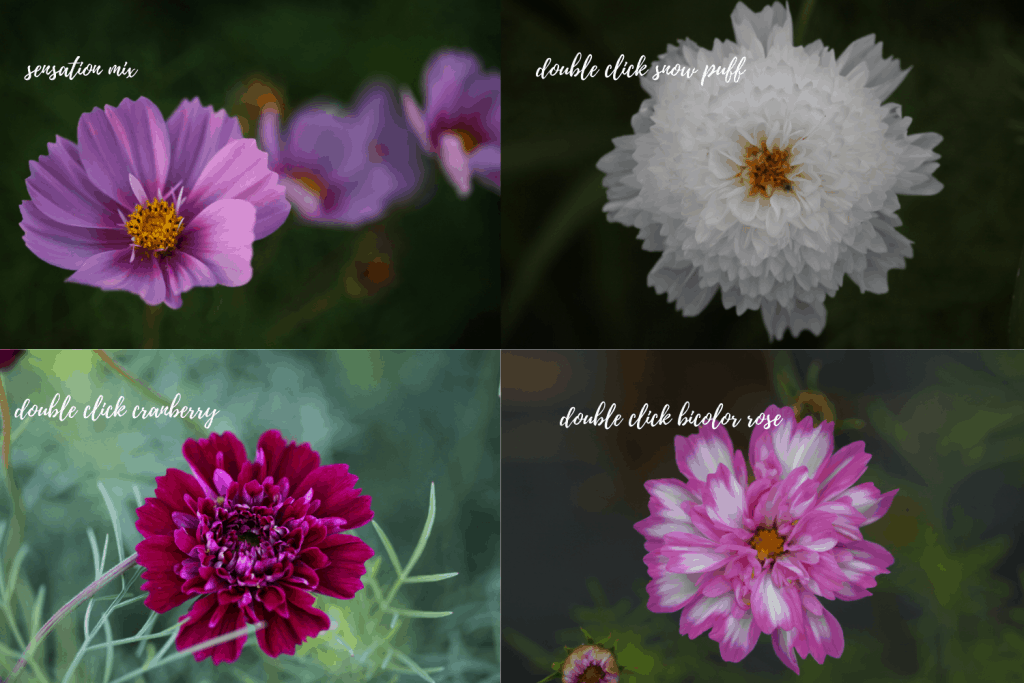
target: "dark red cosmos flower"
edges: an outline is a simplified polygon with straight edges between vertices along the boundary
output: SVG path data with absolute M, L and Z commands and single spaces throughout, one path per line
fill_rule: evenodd
M 14 364 L 20 355 L 24 354 L 24 350 L 0 349 L 0 369 L 4 369 Z
M 343 599 L 351 598 L 363 585 L 359 578 L 374 551 L 359 538 L 339 532 L 361 526 L 371 520 L 370 498 L 353 487 L 358 478 L 343 464 L 320 466 L 320 456 L 307 444 L 286 443 L 279 432 L 272 429 L 260 437 L 254 463 L 248 461 L 243 444 L 229 431 L 197 442 L 191 439 L 183 445 L 184 456 L 192 468 L 192 476 L 173 468 L 157 479 L 156 495 L 139 508 L 136 527 L 145 538 L 137 547 L 139 564 L 145 567 L 143 590 L 150 593 L 143 604 L 157 612 L 165 612 L 200 594 L 175 640 L 179 651 L 261 620 L 268 625 L 257 632 L 260 647 L 271 657 L 294 653 L 297 644 L 329 627 L 329 617 L 314 607 L 312 592 Z M 243 637 L 194 653 L 197 662 L 211 655 L 215 664 L 237 660 L 247 638 Z

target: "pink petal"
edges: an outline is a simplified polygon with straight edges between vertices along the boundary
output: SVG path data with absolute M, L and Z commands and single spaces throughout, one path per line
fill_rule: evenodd
M 898 492 L 898 488 L 882 495 L 875 485 L 869 482 L 848 489 L 842 496 L 850 498 L 850 504 L 866 518 L 862 526 L 878 520 L 888 511 L 894 497 Z
M 809 473 L 813 478 L 821 466 L 832 453 L 834 424 L 825 420 L 815 427 L 811 416 L 807 416 L 798 423 L 794 419 L 784 419 L 782 424 L 769 430 L 771 437 L 772 448 L 782 466 L 780 474 L 784 477 L 797 468 L 803 466 L 807 467 Z
M 660 576 L 652 579 L 647 585 L 647 591 L 649 595 L 647 606 L 650 611 L 658 613 L 669 612 L 674 612 L 682 608 L 697 592 L 696 584 L 691 578 L 683 574 L 665 572 Z
M 819 471 L 816 478 L 820 483 L 820 491 L 819 496 L 821 500 L 829 500 L 840 496 L 863 475 L 871 458 L 864 450 L 864 441 L 857 441 L 842 448 L 833 454 Z
M 708 475 L 706 481 L 706 490 L 703 500 L 708 517 L 722 525 L 733 529 L 742 529 L 745 509 L 744 487 L 733 475 L 731 469 L 724 463 L 720 463 L 717 471 Z
M 805 635 L 809 652 L 818 664 L 823 664 L 826 655 L 836 658 L 840 657 L 844 649 L 844 636 L 840 625 L 831 613 L 823 609 L 821 617 L 813 614 L 807 614 L 806 621 Z
M 215 111 L 212 106 L 203 107 L 198 98 L 184 99 L 166 121 L 172 148 L 167 183 L 172 187 L 180 182 L 184 188 L 192 188 L 210 159 L 230 141 L 243 138 L 238 119 L 230 116 L 223 109 Z
M 459 136 L 451 133 L 444 133 L 440 136 L 438 152 L 442 169 L 461 197 L 470 195 L 472 174 L 462 141 Z
M 286 594 L 289 605 L 289 618 L 283 618 L 277 613 L 260 608 L 257 613 L 268 625 L 256 633 L 261 649 L 272 658 L 284 654 L 293 655 L 298 644 L 324 630 L 330 627 L 330 620 L 325 613 L 313 607 L 312 596 L 303 591 L 286 588 Z M 308 601 L 298 596 L 309 597 Z
M 253 228 L 257 210 L 248 202 L 236 199 L 222 199 L 209 205 L 189 223 L 179 239 L 179 249 L 198 260 L 207 268 L 218 283 L 228 286 L 240 286 L 250 281 L 252 276 L 252 245 L 254 237 Z
M 500 157 L 500 144 L 483 144 L 473 150 L 469 157 L 469 165 L 473 174 L 480 178 L 483 183 L 495 191 L 500 190 L 500 170 L 501 166 Z
M 779 629 L 772 633 L 772 642 L 774 651 L 781 661 L 789 668 L 797 674 L 799 674 L 799 666 L 794 651 L 794 646 L 798 636 L 798 629 L 784 630 Z
M 92 227 L 81 227 L 60 223 L 44 215 L 35 202 L 26 200 L 21 203 L 20 208 L 23 220 L 19 223 L 24 233 L 23 239 L 31 252 L 44 261 L 60 268 L 76 270 L 89 258 L 98 254 L 123 249 L 131 242 L 126 231 L 102 226 Z
M 82 165 L 91 182 L 103 193 L 125 207 L 132 207 L 136 202 L 129 181 L 129 174 L 139 178 L 148 197 L 153 197 L 164 189 L 170 162 L 170 143 L 166 123 L 158 108 L 148 98 L 140 97 L 136 102 L 125 98 L 116 108 L 108 105 L 102 110 L 96 108 L 80 117 L 78 125 L 78 144 Z
M 164 613 L 182 604 L 191 597 L 183 591 L 183 581 L 171 571 L 155 570 L 147 570 L 143 575 L 144 582 L 141 587 L 142 592 L 149 592 L 144 602 L 145 606 L 159 613 Z
M 421 146 L 424 151 L 432 151 L 430 143 L 428 139 L 426 123 L 422 112 L 419 108 L 415 98 L 409 90 L 403 89 L 401 93 L 401 97 L 406 121 L 410 129 L 415 135 Z
M 763 571 L 757 578 L 751 590 L 751 605 L 754 618 L 757 622 L 760 629 L 765 633 L 771 633 L 778 628 L 785 630 L 795 628 L 799 623 L 802 611 L 797 591 L 791 585 L 777 586 L 773 580 L 774 568 Z
M 734 595 L 728 594 L 716 597 L 702 597 L 694 601 L 682 612 L 680 624 L 680 634 L 685 634 L 694 639 L 723 620 L 729 615 L 735 600 Z
M 219 200 L 228 199 L 245 200 L 256 208 L 256 216 L 253 231 L 254 239 L 260 239 L 272 233 L 284 222 L 290 210 L 285 194 L 285 188 L 280 184 L 278 174 L 269 169 L 267 154 L 259 150 L 254 140 L 243 139 L 230 141 L 211 158 L 196 181 L 186 202 L 194 210 L 205 208 Z
M 164 303 L 168 295 L 165 281 L 159 257 L 132 259 L 132 248 L 125 248 L 118 250 L 98 253 L 88 258 L 66 281 L 98 287 L 104 290 L 124 290 L 138 294 L 149 306 Z
M 705 425 L 700 428 L 697 434 L 687 437 L 677 436 L 675 440 L 676 460 L 679 470 L 690 480 L 705 481 L 709 474 L 718 470 L 719 464 L 725 464 L 737 480 L 746 483 L 747 479 L 745 464 L 741 453 L 733 450 L 731 440 L 726 429 L 722 425 L 715 429 Z
M 117 204 L 97 189 L 88 177 L 81 163 L 78 147 L 67 139 L 57 136 L 56 142 L 47 144 L 48 155 L 40 156 L 38 161 L 29 160 L 30 175 L 26 182 L 32 205 L 44 216 L 54 223 L 69 226 L 109 230 L 121 230 L 111 220 L 117 213 L 110 210 Z
M 720 568 L 728 562 L 732 556 L 727 553 L 721 553 L 695 548 L 693 549 L 664 551 L 669 560 L 666 568 L 672 572 L 687 574 L 700 573 Z
M 709 637 L 720 644 L 720 653 L 724 662 L 738 662 L 742 660 L 752 651 L 758 640 L 761 633 L 754 621 L 752 614 L 748 611 L 743 617 L 737 618 L 730 615 L 718 621 L 711 630 Z

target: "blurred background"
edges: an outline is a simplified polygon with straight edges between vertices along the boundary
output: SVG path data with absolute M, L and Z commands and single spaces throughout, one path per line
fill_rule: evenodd
M 241 117 L 245 137 L 255 137 L 255 96 L 246 97 L 253 78 L 270 85 L 283 99 L 284 117 L 312 97 L 327 97 L 349 107 L 365 82 L 385 77 L 393 85 L 409 85 L 423 106 L 421 76 L 428 57 L 441 47 L 468 49 L 479 55 L 486 70 L 499 70 L 499 3 L 424 3 L 408 0 L 379 4 L 315 1 L 306 3 L 171 3 L 160 6 L 110 1 L 89 5 L 60 0 L 49 6 L 45 23 L 29 5 L 6 6 L 1 21 L 6 37 L 0 49 L 0 60 L 12 102 L 3 113 L 9 136 L 0 183 L 0 285 L 5 293 L 0 335 L 6 345 L 58 348 L 106 347 L 221 348 L 495 348 L 499 341 L 499 197 L 478 187 L 467 200 L 460 200 L 431 160 L 421 200 L 356 231 L 301 225 L 292 214 L 279 231 L 254 244 L 254 279 L 242 288 L 196 288 L 185 294 L 181 310 L 162 308 L 158 320 L 149 319 L 138 295 L 64 283 L 71 272 L 47 264 L 30 252 L 23 242 L 18 205 L 27 198 L 28 162 L 47 153 L 46 145 L 59 135 L 76 142 L 79 116 L 95 108 L 146 95 L 167 118 L 184 98 L 199 97 L 202 103 Z M 24 81 L 28 65 L 65 65 L 76 58 L 104 67 L 103 75 Z M 126 62 L 139 73 L 130 79 L 106 74 L 106 67 Z M 392 268 L 384 282 L 372 264 L 380 258 Z
M 593 65 L 613 64 L 621 53 L 633 64 L 641 54 L 651 63 L 667 46 L 687 37 L 710 49 L 715 38 L 735 40 L 730 19 L 735 0 L 696 2 L 653 0 L 640 8 L 609 0 L 508 0 L 502 6 L 504 86 L 506 97 L 503 164 L 506 201 L 502 230 L 503 306 L 503 348 L 761 348 L 769 344 L 760 313 L 724 310 L 718 293 L 700 317 L 686 319 L 645 281 L 659 254 L 642 251 L 636 229 L 607 221 L 601 209 L 607 198 L 595 163 L 613 148 L 611 138 L 632 133 L 630 119 L 646 96 L 636 79 L 536 78 L 535 71 L 548 59 L 568 66 L 576 53 L 593 54 Z M 909 133 L 935 131 L 946 138 L 935 150 L 942 155 L 936 177 L 946 188 L 935 197 L 899 196 L 902 233 L 914 242 L 914 256 L 903 271 L 890 271 L 888 295 L 863 294 L 849 281 L 826 303 L 829 320 L 820 338 L 805 331 L 796 341 L 788 334 L 778 348 L 1007 348 L 1007 326 L 1022 243 L 1016 195 L 1024 180 L 1018 139 L 1024 114 L 1024 71 L 1014 66 L 1024 54 L 1024 5 L 991 0 L 971 2 L 969 16 L 957 2 L 861 0 L 832 3 L 797 0 L 789 4 L 795 23 L 807 4 L 814 5 L 801 45 L 820 39 L 838 55 L 854 40 L 871 33 L 884 43 L 883 54 L 914 68 L 891 97 L 913 121 Z M 768 2 L 756 0 L 747 6 L 759 12 Z
M 825 605 L 842 625 L 846 647 L 841 659 L 800 660 L 800 680 L 915 681 L 958 680 L 1013 681 L 1024 664 L 1024 612 L 1021 601 L 1024 578 L 1024 501 L 1020 494 L 1024 476 L 1024 354 L 1013 352 L 720 351 L 508 352 L 502 352 L 502 421 L 503 673 L 509 681 L 540 681 L 565 654 L 561 647 L 582 644 L 581 625 L 595 638 L 618 639 L 620 652 L 631 645 L 650 658 L 647 671 L 635 681 L 793 681 L 793 674 L 777 659 L 767 635 L 741 663 L 723 663 L 717 643 L 703 635 L 692 641 L 678 633 L 680 615 L 648 612 L 643 538 L 632 526 L 649 515 L 646 479 L 681 478 L 674 460 L 674 437 L 696 433 L 695 427 L 631 428 L 624 422 L 647 402 L 656 413 L 667 402 L 676 416 L 686 400 L 697 413 L 714 412 L 719 403 L 744 423 L 729 432 L 734 446 L 748 456 L 750 434 L 744 416 L 758 416 L 768 405 L 790 405 L 837 420 L 836 448 L 861 439 L 873 457 L 863 478 L 884 491 L 900 489 L 887 515 L 863 529 L 865 538 L 883 545 L 896 557 L 890 574 L 880 575 L 872 596 L 855 602 L 830 601 Z M 624 424 L 608 430 L 584 425 L 566 429 L 557 424 L 570 407 L 591 416 L 602 401 L 617 403 Z
M 43 417 L 15 420 L 10 470 L 16 489 L 24 545 L 28 548 L 13 605 L 28 591 L 29 604 L 40 584 L 46 586 L 43 620 L 88 584 L 94 569 L 85 529 L 92 527 L 100 539 L 111 533 L 107 567 L 117 563 L 110 519 L 96 485 L 101 481 L 115 502 L 128 552 L 142 539 L 134 527 L 136 502 L 131 487 L 137 484 L 145 498 L 153 495 L 156 477 L 172 467 L 189 471 L 181 450 L 185 440 L 231 430 L 241 439 L 251 460 L 260 434 L 278 428 L 287 441 L 309 442 L 324 463 L 348 463 L 364 493 L 371 496 L 375 519 L 387 533 L 403 563 L 409 559 L 427 516 L 431 481 L 436 485 L 437 515 L 431 536 L 414 574 L 460 573 L 448 581 L 407 586 L 400 593 L 404 608 L 454 612 L 450 617 L 415 621 L 396 636 L 396 644 L 422 668 L 445 667 L 432 678 L 439 683 L 498 682 L 498 485 L 499 409 L 497 352 L 249 352 L 111 352 L 112 359 L 141 384 L 125 380 L 95 353 L 86 351 L 30 351 L 2 374 L 12 411 L 26 399 L 46 407 L 56 392 L 81 409 L 101 395 L 112 404 L 123 394 L 128 416 L 94 422 L 78 417 L 61 422 Z M 369 673 L 374 656 L 356 658 L 326 637 L 320 640 L 319 669 L 313 656 L 268 658 L 255 644 L 245 648 L 238 662 L 214 667 L 211 658 L 197 664 L 191 656 L 146 674 L 147 682 L 188 682 L 390 681 L 394 672 Z M 159 405 L 140 385 L 169 398 L 181 392 L 181 404 L 219 409 L 211 430 L 194 429 L 180 419 L 131 420 L 132 405 Z M 84 606 L 60 623 L 46 641 L 47 663 L 59 682 L 81 641 Z M 114 619 L 114 638 L 132 636 L 150 612 L 139 602 Z M 381 583 L 386 589 L 395 575 L 373 527 L 369 524 L 356 530 L 383 561 Z M 101 681 L 103 655 L 92 653 L 71 681 Z M 141 665 L 131 645 L 116 648 L 115 678 Z M 158 618 L 155 632 L 175 623 L 192 600 Z M 1 552 L 8 568 L 19 544 L 9 529 Z M 0 520 L 12 521 L 11 488 L 0 494 Z M 14 648 L 12 635 L 0 618 L 0 644 Z M 140 594 L 136 583 L 129 596 Z

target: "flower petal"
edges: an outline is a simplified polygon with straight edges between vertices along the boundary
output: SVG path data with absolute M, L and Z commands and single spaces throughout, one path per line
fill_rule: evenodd
M 359 578 L 366 573 L 365 562 L 373 556 L 374 552 L 367 544 L 357 537 L 346 534 L 336 534 L 324 540 L 320 545 L 320 549 L 329 561 L 328 565 L 317 570 L 320 583 L 315 592 L 341 599 L 350 599 L 353 595 L 364 586 Z
M 243 627 L 245 623 L 243 612 L 234 604 L 219 605 L 216 595 L 207 595 L 200 598 L 194 603 L 187 616 L 189 620 L 181 628 L 176 639 L 177 650 L 182 650 Z M 214 665 L 237 660 L 247 639 L 245 635 L 214 647 L 194 652 L 194 658 L 198 662 L 212 655 Z M 222 611 L 214 627 L 209 625 L 219 607 Z M 179 621 L 187 618 L 183 616 Z
M 214 484 L 214 471 L 219 468 L 224 470 L 232 479 L 236 479 L 247 459 L 244 446 L 232 432 L 226 432 L 222 434 L 211 434 L 208 438 L 199 440 L 189 439 L 183 446 L 183 455 L 190 465 L 196 480 L 203 490 L 205 496 L 212 499 L 217 497 L 216 488 Z
M 198 97 L 190 100 L 184 98 L 166 122 L 172 147 L 167 181 L 169 188 L 179 183 L 186 188 L 192 188 L 210 159 L 222 148 L 233 140 L 239 140 L 243 137 L 238 119 L 230 116 L 223 109 L 215 111 L 212 106 L 203 107 Z
M 102 110 L 96 108 L 80 117 L 78 125 L 78 142 L 82 166 L 96 188 L 125 207 L 135 206 L 135 195 L 129 183 L 129 174 L 139 179 L 147 195 L 152 198 L 164 189 L 170 162 L 170 142 L 166 124 L 158 108 L 147 97 L 141 97 L 135 101 L 124 98 L 116 108 L 108 105 Z
M 236 199 L 222 199 L 207 206 L 184 230 L 179 240 L 179 249 L 200 262 L 216 278 L 216 282 L 228 286 L 242 286 L 252 279 L 253 228 L 257 210 L 248 202 Z M 193 271 L 198 279 L 201 272 L 198 268 Z

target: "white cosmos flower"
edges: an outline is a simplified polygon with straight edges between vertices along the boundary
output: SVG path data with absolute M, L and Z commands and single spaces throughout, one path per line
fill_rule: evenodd
M 838 57 L 820 41 L 794 48 L 791 12 L 778 2 L 756 14 L 740 1 L 731 16 L 737 42 L 716 40 L 712 51 L 701 48 L 688 38 L 669 48 L 640 80 L 649 97 L 631 119 L 635 134 L 613 139 L 615 149 L 598 161 L 610 201 L 603 207 L 610 220 L 639 228 L 644 250 L 663 252 L 647 281 L 687 316 L 697 316 L 720 288 L 724 306 L 740 313 L 759 308 L 771 339 L 781 339 L 787 329 L 795 336 L 805 329 L 820 335 L 826 320 L 825 298 L 836 294 L 845 274 L 865 292 L 886 293 L 888 270 L 903 267 L 912 254 L 911 241 L 898 232 L 898 194 L 934 195 L 944 187 L 933 176 L 939 155 L 931 151 L 943 138 L 935 133 L 906 134 L 911 121 L 896 103 L 883 103 L 908 74 L 895 59 L 882 57 L 882 46 L 871 34 L 855 41 Z M 733 57 L 746 58 L 739 80 L 727 84 L 722 76 L 710 76 L 700 85 L 705 65 L 727 66 Z M 693 78 L 663 74 L 654 81 L 654 68 L 676 65 L 697 67 Z

